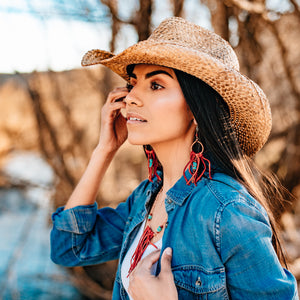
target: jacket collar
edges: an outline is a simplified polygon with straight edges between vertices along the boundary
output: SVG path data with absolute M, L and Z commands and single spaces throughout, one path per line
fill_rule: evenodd
M 169 199 L 176 204 L 180 206 L 182 206 L 185 200 L 191 193 L 195 187 L 195 185 L 193 184 L 187 185 L 186 181 L 183 175 L 182 175 L 180 179 L 176 182 L 174 186 L 168 191 L 166 195 L 168 199 Z M 149 187 L 146 193 L 147 193 L 148 198 L 147 196 L 146 206 L 147 205 L 151 198 L 153 194 L 155 194 L 159 191 L 162 186 L 162 181 L 158 181 L 157 178 L 154 178 L 152 183 L 150 183 Z M 185 173 L 185 175 L 189 180 L 191 176 L 188 170 Z M 159 171 L 159 176 L 163 179 L 163 175 L 161 171 Z M 197 185 L 198 185 L 202 184 L 200 180 Z
M 181 177 L 175 184 L 167 193 L 167 198 L 171 200 L 176 204 L 180 206 L 182 206 L 187 197 L 189 196 L 195 187 L 195 184 L 191 183 L 190 185 L 187 184 L 185 179 L 183 175 Z M 188 180 L 191 176 L 188 170 L 184 173 Z M 197 183 L 200 184 L 200 183 L 201 182 Z

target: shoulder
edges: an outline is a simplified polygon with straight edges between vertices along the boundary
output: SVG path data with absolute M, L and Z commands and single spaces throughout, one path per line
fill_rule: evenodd
M 263 215 L 267 216 L 266 212 L 262 205 L 251 195 L 242 183 L 235 179 L 223 173 L 216 173 L 212 180 L 207 180 L 206 184 L 210 194 L 212 195 L 223 209 L 229 209 L 236 206 L 241 205 L 247 207 L 252 210 L 258 211 L 258 212 L 263 214 Z
M 231 202 L 236 201 L 242 198 L 250 198 L 250 194 L 242 184 L 235 179 L 223 173 L 216 173 L 211 180 L 207 179 L 205 183 L 209 192 L 215 197 L 220 204 L 225 205 L 229 204 Z
M 192 205 L 196 211 L 201 212 L 201 219 L 206 216 L 209 219 L 216 224 L 223 220 L 223 224 L 227 222 L 232 222 L 231 217 L 235 216 L 240 213 L 245 216 L 250 216 L 254 218 L 263 220 L 264 222 L 269 223 L 269 221 L 267 213 L 263 206 L 252 196 L 243 185 L 235 179 L 223 173 L 216 173 L 212 179 L 203 178 L 203 182 L 195 187 L 192 193 L 191 198 Z
M 247 190 L 240 182 L 224 174 L 218 174 L 215 178 L 207 183 L 207 186 L 211 193 L 219 204 L 218 209 L 215 215 L 215 221 L 216 233 L 219 238 L 219 243 L 222 236 L 223 240 L 227 240 L 228 244 L 235 240 L 237 245 L 238 242 L 242 243 L 246 239 L 255 239 L 258 235 L 267 237 L 270 239 L 272 235 L 269 218 L 266 210 Z
M 268 215 L 264 208 L 247 190 L 241 183 L 227 175 L 219 173 L 211 180 L 206 180 L 205 186 L 207 195 L 210 202 L 206 204 L 208 215 L 205 217 L 211 219 L 207 222 L 211 222 L 215 239 L 216 248 L 224 254 L 224 249 L 232 249 L 236 247 L 238 248 L 249 243 L 246 241 L 253 240 L 252 245 L 257 244 L 260 239 L 262 239 L 257 237 L 264 237 L 271 241 L 272 232 Z

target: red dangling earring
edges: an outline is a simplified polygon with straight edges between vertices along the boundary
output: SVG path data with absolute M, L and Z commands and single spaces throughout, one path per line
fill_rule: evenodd
M 200 181 L 207 168 L 206 163 L 208 164 L 209 178 L 212 179 L 211 174 L 211 164 L 209 160 L 203 156 L 204 148 L 203 144 L 200 141 L 198 135 L 198 127 L 197 125 L 196 132 L 196 138 L 192 145 L 191 146 L 191 150 L 190 159 L 184 169 L 183 174 L 186 181 L 187 185 L 189 185 L 193 182 L 196 186 L 198 181 Z M 189 170 L 189 173 L 192 175 L 189 181 L 185 175 L 186 170 Z M 197 154 L 193 149 L 193 148 L 198 145 L 200 149 L 200 150 Z M 202 163 L 203 169 L 201 173 L 199 175 L 199 169 Z
M 148 177 L 149 181 L 153 182 L 153 177 L 156 176 L 158 181 L 161 181 L 161 179 L 157 172 L 157 169 L 159 164 L 157 158 L 153 149 L 149 146 L 148 147 L 150 147 L 150 150 L 147 149 L 147 147 L 146 145 L 144 148 L 147 156 L 148 164 Z

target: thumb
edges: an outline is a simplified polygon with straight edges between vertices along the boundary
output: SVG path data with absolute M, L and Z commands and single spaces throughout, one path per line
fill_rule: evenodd
M 169 247 L 164 250 L 164 251 L 161 258 L 161 270 L 160 275 L 168 275 L 172 274 L 171 268 L 172 254 L 172 249 Z
M 160 253 L 160 250 L 157 250 L 149 254 L 139 262 L 138 266 L 140 266 L 140 268 L 144 269 L 150 272 L 153 264 L 157 261 L 158 261 Z

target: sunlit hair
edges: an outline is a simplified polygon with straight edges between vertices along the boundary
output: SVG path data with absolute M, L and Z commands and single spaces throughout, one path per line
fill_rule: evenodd
M 238 142 L 236 134 L 230 121 L 230 116 L 228 106 L 220 95 L 212 88 L 200 79 L 179 70 L 174 70 L 187 103 L 191 110 L 197 122 L 199 131 L 199 137 L 213 163 L 225 173 L 241 182 L 252 196 L 266 209 L 269 217 L 273 233 L 272 240 L 273 246 L 282 264 L 286 266 L 285 257 L 282 250 L 277 232 L 278 225 L 275 220 L 275 216 L 278 215 L 278 207 L 281 207 L 284 200 L 283 196 L 286 191 L 273 176 L 263 173 L 256 165 L 253 160 L 244 154 Z

